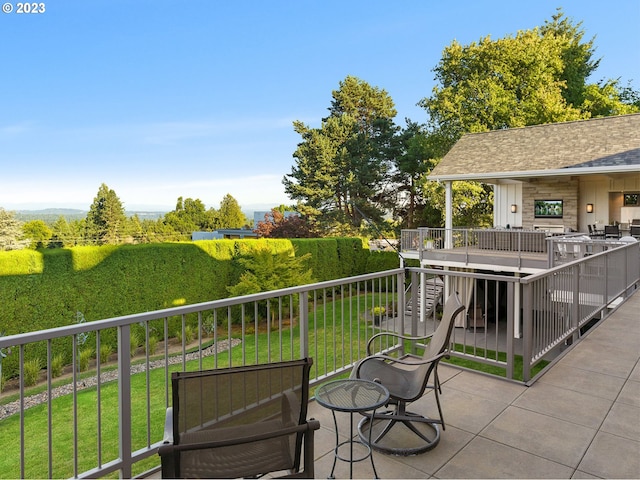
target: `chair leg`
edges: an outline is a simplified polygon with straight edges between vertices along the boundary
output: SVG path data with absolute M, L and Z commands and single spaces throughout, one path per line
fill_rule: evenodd
M 438 382 L 438 386 L 434 388 L 434 392 L 436 400 L 438 410 L 440 418 L 440 423 L 442 426 L 442 431 L 446 430 L 445 422 L 444 421 L 443 414 L 440 401 L 439 398 L 439 390 L 441 391 L 439 387 L 439 383 Z M 435 377 L 437 381 L 437 369 L 436 371 Z

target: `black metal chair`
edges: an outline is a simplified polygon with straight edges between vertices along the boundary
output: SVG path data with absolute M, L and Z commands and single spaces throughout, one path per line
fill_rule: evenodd
M 618 225 L 605 225 L 604 230 L 604 235 L 605 239 L 612 238 L 619 239 L 620 237 L 620 229 Z
M 633 223 L 630 227 L 630 235 L 635 238 L 640 239 L 640 225 L 633 225 Z
M 172 377 L 172 407 L 167 409 L 164 444 L 159 448 L 163 478 L 227 478 L 250 477 L 272 474 L 288 477 L 314 478 L 314 431 L 319 429 L 319 421 L 306 419 L 309 391 L 309 372 L 313 360 L 303 359 L 294 361 L 193 372 L 173 372 Z M 304 464 L 301 465 L 304 444 Z
M 374 435 L 371 441 L 371 447 L 379 451 L 400 455 L 412 455 L 430 450 L 436 446 L 440 438 L 439 424 L 445 427 L 439 396 L 441 389 L 437 369 L 440 360 L 447 356 L 455 318 L 465 309 L 455 292 L 445 302 L 443 316 L 435 332 L 427 337 L 404 336 L 394 332 L 382 332 L 373 336 L 368 343 L 368 356 L 355 365 L 352 377 L 376 381 L 385 386 L 390 392 L 390 404 L 395 407 L 384 412 L 365 415 L 358 426 L 361 439 L 368 443 L 369 422 L 374 421 Z M 427 342 L 422 356 L 407 354 L 397 358 L 381 354 L 371 355 L 371 346 L 383 336 L 391 336 L 398 341 Z M 431 419 L 420 414 L 407 411 L 407 405 L 421 397 L 427 388 L 433 388 L 440 419 Z M 402 425 L 412 434 L 408 442 L 405 435 L 399 443 L 400 436 L 393 435 L 392 430 L 395 426 L 398 432 Z M 433 381 L 428 383 L 432 375 Z

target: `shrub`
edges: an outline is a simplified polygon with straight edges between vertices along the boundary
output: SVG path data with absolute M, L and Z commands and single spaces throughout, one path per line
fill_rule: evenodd
M 80 351 L 78 359 L 78 367 L 79 371 L 84 371 L 88 370 L 89 364 L 90 361 L 93 355 L 93 353 L 92 349 L 85 349 L 81 351 Z
M 51 365 L 51 374 L 53 378 L 58 377 L 62 375 L 64 364 L 64 356 L 61 354 L 57 354 L 52 358 Z
M 187 344 L 191 343 L 194 339 L 195 333 L 194 328 L 189 325 L 188 324 L 185 328 L 185 340 Z
M 147 346 L 148 350 L 148 355 L 152 355 L 155 354 L 157 348 L 158 342 L 158 338 L 155 336 L 149 336 L 149 341 Z
M 135 356 L 137 349 L 140 344 L 140 338 L 139 334 L 135 331 L 131 330 L 130 337 L 130 356 L 133 357 Z
M 111 345 L 109 344 L 101 344 L 100 347 L 100 356 L 99 354 L 101 364 L 108 362 L 109 358 L 109 356 L 113 353 L 113 349 Z
M 23 382 L 25 386 L 32 386 L 36 384 L 39 378 L 39 374 L 41 369 L 41 363 L 40 359 L 35 358 L 24 362 L 24 377 Z

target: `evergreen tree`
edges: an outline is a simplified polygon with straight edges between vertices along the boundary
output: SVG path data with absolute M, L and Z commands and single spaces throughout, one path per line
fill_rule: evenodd
M 218 212 L 218 221 L 219 225 L 218 228 L 235 229 L 241 228 L 246 225 L 247 221 L 246 217 L 242 211 L 241 208 L 236 199 L 229 194 L 226 194 L 221 202 L 219 211 Z
M 384 202 L 380 195 L 384 190 L 387 181 L 390 164 L 387 151 L 397 127 L 392 123 L 396 113 L 392 99 L 387 93 L 353 76 L 348 76 L 332 94 L 333 99 L 329 111 L 329 116 L 323 119 L 320 128 L 311 128 L 298 121 L 294 122 L 294 130 L 303 138 L 294 154 L 297 163 L 283 180 L 285 191 L 291 198 L 300 202 L 297 208 L 303 215 L 319 217 L 333 228 L 337 224 L 347 223 L 356 229 L 362 220 L 360 212 L 375 220 L 380 220 L 384 212 Z
M 6 211 L 4 208 L 0 207 L 0 250 L 10 250 L 21 249 L 27 246 L 30 241 L 26 241 L 22 239 L 22 224 L 15 216 L 15 212 Z
M 54 248 L 69 247 L 75 245 L 77 239 L 74 238 L 72 228 L 64 216 L 59 216 L 52 226 L 52 234 L 49 243 L 49 248 Z
M 89 242 L 95 243 L 100 245 L 105 244 L 116 244 L 120 243 L 124 230 L 126 219 L 124 208 L 120 200 L 113 189 L 109 189 L 107 185 L 103 183 L 100 187 L 86 217 L 86 231 Z

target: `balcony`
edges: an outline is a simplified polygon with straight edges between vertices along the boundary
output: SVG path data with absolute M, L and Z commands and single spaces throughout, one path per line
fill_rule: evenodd
M 2 476 L 17 478 L 103 477 L 117 474 L 123 477 L 157 476 L 159 461 L 156 451 L 162 439 L 165 408 L 170 404 L 170 372 L 276 361 L 305 356 L 313 357 L 312 387 L 335 377 L 348 374 L 354 363 L 364 356 L 366 340 L 382 329 L 414 334 L 429 334 L 437 324 L 437 308 L 427 309 L 423 293 L 436 281 L 465 293 L 465 300 L 479 307 L 486 324 L 481 328 L 464 314 L 453 334 L 452 361 L 461 360 L 502 372 L 502 378 L 485 376 L 452 364 L 443 370 L 445 420 L 450 421 L 440 446 L 424 455 L 400 459 L 375 455 L 381 476 L 394 478 L 430 475 L 463 476 L 453 461 L 464 453 L 472 459 L 481 445 L 492 445 L 481 467 L 495 466 L 505 451 L 520 459 L 521 450 L 577 471 L 576 459 L 552 458 L 501 436 L 513 411 L 537 412 L 532 404 L 549 405 L 531 393 L 560 384 L 570 391 L 580 392 L 590 381 L 568 358 L 589 365 L 594 361 L 577 347 L 589 344 L 601 349 L 601 341 L 590 342 L 593 323 L 604 322 L 594 332 L 609 332 L 607 325 L 639 300 L 634 294 L 640 282 L 640 243 L 624 245 L 572 261 L 525 278 L 425 269 L 400 269 L 252 295 L 103 320 L 8 337 L 0 337 L 0 352 L 10 353 L 3 361 L 4 372 L 15 372 L 2 396 L 13 401 L 0 405 L 0 439 L 5 447 L 0 463 Z M 105 335 L 117 335 L 118 349 L 106 363 L 95 354 L 86 372 L 73 368 L 63 386 L 53 374 L 53 351 L 63 344 L 71 350 L 72 365 L 78 365 L 81 340 L 88 338 L 97 353 Z M 322 421 L 321 438 L 316 442 L 317 474 L 322 478 L 333 439 L 325 412 L 314 403 L 311 413 Z M 27 388 L 24 381 L 28 360 L 39 351 L 46 359 L 38 391 Z M 614 352 L 621 365 L 637 352 L 637 338 L 630 334 L 624 339 L 636 341 L 631 349 L 620 342 L 602 349 Z M 562 405 L 550 405 L 544 415 L 587 428 L 578 421 L 583 403 L 571 403 L 574 416 L 564 417 L 554 410 Z M 619 339 L 624 328 L 638 333 L 635 315 L 612 329 Z M 624 396 L 626 387 L 618 385 L 589 393 Z M 599 432 L 610 434 L 605 422 L 593 432 L 590 445 L 598 445 Z M 539 367 L 549 361 L 548 372 L 531 388 L 526 388 L 540 377 Z M 378 350 L 401 350 L 404 345 L 378 344 Z M 168 335 L 177 324 L 181 333 L 179 342 Z M 516 290 L 522 299 L 522 309 L 516 309 L 513 300 Z M 158 351 L 151 349 L 151 337 L 158 336 Z M 636 368 L 629 388 L 636 386 L 638 373 Z M 565 470 L 553 470 L 550 476 L 564 476 Z M 601 376 L 598 388 L 611 384 Z M 464 289 L 473 284 L 478 287 L 467 295 Z M 564 434 L 567 429 L 558 421 L 557 431 Z M 409 298 L 417 308 L 405 309 Z M 504 455 L 504 473 L 511 463 Z M 432 408 L 427 394 L 424 409 Z M 141 346 L 131 340 L 137 337 L 143 338 Z M 483 476 L 482 469 L 471 477 Z M 516 470 L 505 476 L 518 476 Z M 372 476 L 366 469 L 361 476 Z
M 401 252 L 405 258 L 415 259 L 432 266 L 459 267 L 509 272 L 528 273 L 536 273 L 569 261 L 603 251 L 625 243 L 624 241 L 609 239 L 593 239 L 582 233 L 563 233 L 540 230 L 502 229 L 473 229 L 459 228 L 451 229 L 422 227 L 417 229 L 406 229 L 401 232 Z

